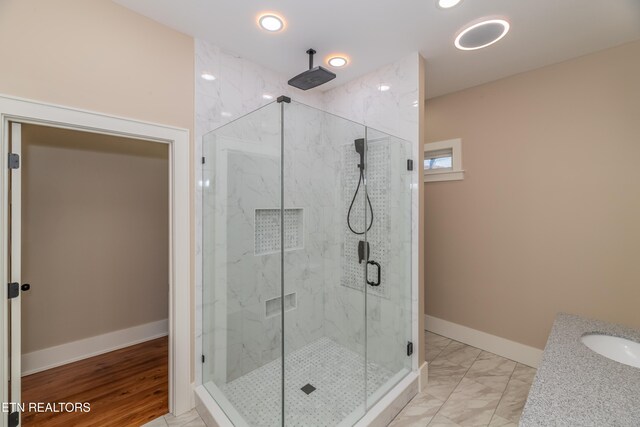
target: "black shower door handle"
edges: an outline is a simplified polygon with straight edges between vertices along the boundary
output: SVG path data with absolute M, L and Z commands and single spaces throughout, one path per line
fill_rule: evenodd
M 379 286 L 381 282 L 381 267 L 379 263 L 375 261 L 368 261 L 368 263 L 377 267 L 377 281 L 375 282 L 367 280 L 367 283 L 372 286 Z

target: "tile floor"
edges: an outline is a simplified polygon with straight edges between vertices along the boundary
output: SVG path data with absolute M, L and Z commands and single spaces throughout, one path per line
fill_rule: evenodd
M 527 395 L 537 370 L 507 359 L 426 331 L 426 358 L 429 363 L 429 378 L 426 390 L 420 393 L 407 405 L 390 425 L 390 427 L 447 426 L 477 426 L 506 427 L 517 426 Z
M 426 358 L 429 363 L 429 380 L 427 389 L 413 398 L 390 425 L 390 427 L 452 427 L 463 426 L 514 427 L 518 425 L 520 415 L 536 371 L 537 370 L 496 355 L 426 331 Z M 193 411 L 179 417 L 168 415 L 148 423 L 143 427 L 205 427 L 197 412 Z

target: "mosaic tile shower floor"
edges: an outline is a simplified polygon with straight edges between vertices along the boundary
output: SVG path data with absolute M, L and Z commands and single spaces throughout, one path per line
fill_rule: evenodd
M 338 344 L 329 338 L 324 337 L 284 357 L 286 374 L 285 381 L 285 425 L 290 426 L 336 426 L 363 403 L 364 387 L 364 357 Z M 281 379 L 281 360 L 277 359 L 221 387 L 226 396 L 250 426 L 279 426 L 281 409 L 280 391 Z M 367 389 L 369 394 L 379 388 L 393 376 L 392 372 L 370 361 L 368 368 Z M 301 388 L 310 383 L 316 389 L 308 394 Z

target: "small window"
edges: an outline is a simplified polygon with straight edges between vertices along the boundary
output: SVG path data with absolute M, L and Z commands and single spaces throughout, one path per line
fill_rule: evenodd
M 451 170 L 453 166 L 452 163 L 453 158 L 453 154 L 451 149 L 446 149 L 444 150 L 437 150 L 426 152 L 425 153 L 424 167 L 425 171 L 430 170 L 437 170 L 442 171 Z
M 428 182 L 454 180 L 459 180 L 463 179 L 464 171 L 462 167 L 461 139 L 448 140 L 430 143 L 424 145 L 424 181 Z

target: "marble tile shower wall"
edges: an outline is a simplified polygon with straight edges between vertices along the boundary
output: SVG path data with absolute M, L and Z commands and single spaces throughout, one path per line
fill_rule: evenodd
M 255 209 L 274 208 L 279 204 L 279 156 L 272 157 L 246 152 L 231 151 L 228 155 L 227 242 L 227 258 L 226 262 L 227 274 L 226 287 L 216 282 L 216 289 L 226 291 L 227 301 L 227 380 L 230 381 L 249 372 L 278 357 L 281 339 L 280 334 L 280 321 L 278 317 L 267 318 L 265 314 L 266 300 L 280 296 L 280 254 L 254 255 Z
M 327 259 L 326 253 L 329 241 L 332 235 L 331 220 L 339 187 L 335 186 L 336 165 L 331 150 L 323 144 L 323 121 L 326 114 L 317 109 L 294 102 L 285 106 L 284 147 L 284 200 L 285 206 L 305 208 L 305 245 L 304 250 L 285 252 L 284 263 L 285 294 L 297 291 L 298 299 L 298 309 L 285 314 L 285 352 L 290 353 L 326 334 L 324 309 L 327 272 L 335 268 Z
M 326 110 L 332 113 L 409 141 L 413 144 L 417 142 L 419 119 L 418 115 L 419 109 L 417 104 L 420 100 L 418 84 L 419 74 L 418 66 L 419 60 L 418 54 L 412 54 L 386 66 L 380 68 L 364 76 L 327 91 L 323 95 L 323 105 Z
M 227 290 L 228 342 L 232 343 L 227 352 L 227 361 L 241 361 L 241 366 L 227 366 L 227 380 L 232 380 L 278 358 L 281 353 L 281 316 L 266 317 L 265 312 L 266 300 L 280 296 L 280 253 L 258 255 L 254 254 L 255 209 L 276 208 L 280 205 L 280 156 L 270 158 L 250 153 L 233 153 L 229 155 L 228 168 L 227 278 L 226 283 Z M 322 252 L 325 239 L 321 216 L 323 195 L 322 188 L 309 187 L 307 173 L 312 174 L 317 167 L 312 166 L 308 154 L 306 160 L 297 156 L 295 162 L 285 162 L 285 176 L 289 177 L 285 183 L 285 207 L 303 207 L 305 225 L 303 227 L 303 249 L 285 250 L 284 259 L 285 294 L 296 293 L 297 308 L 286 312 L 285 339 L 287 351 L 293 351 L 322 337 L 324 266 Z M 298 137 L 294 139 L 303 151 L 315 136 L 292 131 Z

